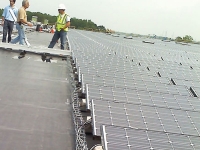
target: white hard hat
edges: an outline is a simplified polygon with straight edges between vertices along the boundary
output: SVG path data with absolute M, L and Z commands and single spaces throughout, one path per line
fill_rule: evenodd
M 64 4 L 59 4 L 58 9 L 64 9 L 65 11 L 66 8 Z

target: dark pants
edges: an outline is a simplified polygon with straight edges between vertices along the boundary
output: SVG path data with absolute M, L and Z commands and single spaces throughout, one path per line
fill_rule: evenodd
M 67 32 L 65 31 L 55 31 L 55 32 L 51 41 L 48 47 L 49 48 L 53 48 L 59 39 L 60 37 L 61 45 L 61 49 L 63 50 L 67 47 L 65 46 L 67 41 L 66 35 L 67 37 Z
M 13 21 L 5 20 L 4 22 L 3 31 L 3 35 L 2 42 L 6 42 L 6 39 L 8 33 L 8 43 L 11 41 L 11 37 L 13 29 L 14 23 Z

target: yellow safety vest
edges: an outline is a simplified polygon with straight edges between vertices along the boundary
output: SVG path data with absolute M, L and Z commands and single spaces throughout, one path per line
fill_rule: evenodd
M 56 28 L 57 31 L 60 31 L 66 24 L 66 19 L 68 15 L 66 14 L 65 13 L 63 17 L 62 18 L 59 14 L 57 17 Z M 64 31 L 68 31 L 68 28 L 65 28 Z

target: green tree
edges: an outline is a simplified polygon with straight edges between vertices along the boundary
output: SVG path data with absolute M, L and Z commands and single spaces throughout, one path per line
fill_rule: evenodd
M 101 25 L 102 26 L 96 26 L 98 25 L 93 22 L 93 21 L 85 19 L 80 19 L 73 17 L 75 18 L 71 18 L 71 26 L 75 26 L 76 29 L 83 29 L 87 30 L 98 31 L 105 32 L 106 30 L 106 28 L 105 27 Z M 28 21 L 31 21 L 32 20 L 32 16 L 38 16 L 37 21 L 40 22 L 44 23 L 44 20 L 47 19 L 50 25 L 51 24 L 55 24 L 57 17 L 58 16 L 52 16 L 48 14 L 39 12 L 33 12 L 27 11 L 27 17 Z M 3 11 L 3 9 L 0 9 L 0 15 L 2 15 Z
M 183 37 L 183 41 L 187 43 L 189 43 L 193 41 L 193 38 L 189 35 L 187 35 Z
M 99 30 L 98 26 L 93 22 L 90 20 L 83 19 L 82 21 L 82 19 L 72 18 L 71 19 L 71 26 L 75 26 L 76 29 L 93 30 L 94 31 Z
M 184 40 L 179 36 L 177 37 L 176 37 L 175 41 L 178 42 L 182 42 Z
M 102 25 L 101 25 L 97 27 L 100 31 L 105 32 L 106 32 L 106 28 Z
M 2 16 L 3 13 L 3 9 L 0 9 L 0 15 Z
M 189 35 L 185 35 L 182 39 L 179 35 L 175 40 L 177 42 L 182 42 L 189 43 L 193 42 L 193 38 Z

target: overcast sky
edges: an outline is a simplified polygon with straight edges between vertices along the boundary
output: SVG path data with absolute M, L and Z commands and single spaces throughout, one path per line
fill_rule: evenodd
M 102 25 L 108 28 L 116 31 L 132 33 L 145 34 L 153 34 L 175 38 L 175 37 L 180 36 L 190 35 L 196 40 L 200 41 L 200 0 L 30 0 L 30 6 L 27 10 L 34 12 L 39 12 L 46 13 L 52 15 L 57 15 L 57 8 L 60 3 L 64 3 L 67 7 L 66 11 L 71 17 L 75 17 L 81 19 L 86 19 L 91 20 L 98 25 Z M 0 5 L 2 8 L 8 4 L 9 4 L 9 0 L 1 0 Z M 16 0 L 16 6 L 19 7 L 21 6 L 21 0 Z

